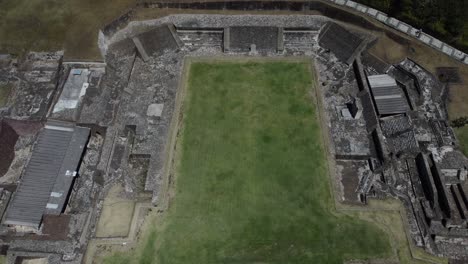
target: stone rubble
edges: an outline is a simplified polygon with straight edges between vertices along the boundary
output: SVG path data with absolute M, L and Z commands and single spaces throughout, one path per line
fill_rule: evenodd
M 340 202 L 365 206 L 368 199 L 399 198 L 406 208 L 411 236 L 416 245 L 424 248 L 431 253 L 456 259 L 468 258 L 466 247 L 468 234 L 466 202 L 468 161 L 458 150 L 453 132 L 448 125 L 443 86 L 431 74 L 408 58 L 395 66 L 378 62 L 363 51 L 350 66 L 339 60 L 328 47 L 321 47 L 318 40 L 321 28 L 331 20 L 323 16 L 185 15 L 172 15 L 160 19 L 130 22 L 128 26 L 107 36 L 99 35 L 100 50 L 105 51 L 105 66 L 91 63 L 83 65 L 61 64 L 62 53 L 31 53 L 24 61 L 0 66 L 0 82 L 11 82 L 15 84 L 15 90 L 6 109 L 0 109 L 0 117 L 6 119 L 43 121 L 47 118 L 72 121 L 91 128 L 91 136 L 65 214 L 69 216 L 67 240 L 52 240 L 39 232 L 16 232 L 10 227 L 0 226 L 0 244 L 6 246 L 9 261 L 29 256 L 46 257 L 50 263 L 80 263 L 83 259 L 88 241 L 94 237 L 104 198 L 112 185 L 118 182 L 124 185 L 125 195 L 134 199 L 148 193 L 154 206 L 159 206 L 166 174 L 171 128 L 179 117 L 173 115 L 176 111 L 176 96 L 181 85 L 182 71 L 185 58 L 253 56 L 284 57 L 295 56 L 308 58 L 314 64 L 318 78 L 317 83 L 323 114 L 323 121 L 330 140 L 330 158 L 335 170 L 334 180 L 339 188 L 336 197 Z M 365 80 L 366 76 L 387 73 L 404 86 L 413 109 L 404 114 L 392 116 L 379 116 L 375 110 L 371 92 Z M 281 28 L 283 49 L 278 49 L 277 43 L 265 46 L 275 48 L 258 51 L 255 36 L 250 37 L 254 51 L 235 52 L 224 50 L 224 30 L 236 26 L 260 26 Z M 59 98 L 71 69 L 90 69 L 89 86 L 72 113 L 55 114 L 51 110 Z M 138 37 L 140 42 L 145 41 L 141 34 L 160 25 L 175 25 L 175 34 L 168 34 L 184 46 L 176 48 L 164 48 L 143 59 L 131 38 Z M 1 184 L 16 184 L 23 168 L 19 165 L 27 160 L 34 137 L 22 135 L 15 146 L 16 157 Z M 371 38 L 360 33 L 349 30 L 350 34 Z

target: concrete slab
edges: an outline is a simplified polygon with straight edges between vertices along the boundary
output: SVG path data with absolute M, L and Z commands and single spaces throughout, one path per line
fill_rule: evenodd
M 462 60 L 464 58 L 465 54 L 461 51 L 457 49 L 454 49 L 453 55 L 451 55 L 457 59 Z
M 388 19 L 387 23 L 392 26 L 395 27 L 397 27 L 400 22 L 400 21 L 392 17 Z
M 435 38 L 433 38 L 431 44 L 431 45 L 440 49 L 441 47 L 442 49 L 443 42 L 442 42 L 439 40 Z
M 368 14 L 374 17 L 378 14 L 378 10 L 372 8 L 368 8 L 367 13 Z
M 357 10 L 361 12 L 366 13 L 368 8 L 365 6 L 358 4 L 356 8 Z
M 385 23 L 388 18 L 388 16 L 382 13 L 378 13 L 376 17 L 377 19 L 378 20 Z
M 229 51 L 230 47 L 230 29 L 229 27 L 225 27 L 223 31 L 223 48 L 224 52 L 225 52 Z
M 88 78 L 91 72 L 87 69 L 75 69 L 71 69 L 61 94 L 58 100 L 53 109 L 52 113 L 56 113 L 61 112 L 68 109 L 73 109 L 77 108 L 82 96 L 86 93 L 87 88 L 89 87 Z
M 356 2 L 352 1 L 347 1 L 346 4 L 346 6 L 353 8 L 357 8 L 356 7 L 358 4 Z
M 445 44 L 444 44 L 442 48 L 442 51 L 448 55 L 452 55 L 453 51 L 453 50 L 454 49 L 449 46 Z
M 429 44 L 431 41 L 432 37 L 424 33 L 421 33 L 420 37 L 419 38 L 421 41 L 427 44 Z
M 152 117 L 160 117 L 162 114 L 164 106 L 164 104 L 152 104 L 148 106 L 147 112 L 147 116 Z
M 341 110 L 341 114 L 343 118 L 344 119 L 348 120 L 352 120 L 353 118 L 348 108 L 344 108 L 342 109 Z
M 410 29 L 408 33 L 413 36 L 415 37 L 419 34 L 418 33 L 419 30 L 413 27 L 410 27 Z
M 401 31 L 407 33 L 409 31 L 410 27 L 410 26 L 402 22 L 401 21 L 397 28 Z
M 278 36 L 277 51 L 279 52 L 283 52 L 284 50 L 284 30 L 282 27 L 278 29 Z

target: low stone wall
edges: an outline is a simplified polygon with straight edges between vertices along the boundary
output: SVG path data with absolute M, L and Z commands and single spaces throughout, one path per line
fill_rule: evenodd
M 468 65 L 468 55 L 461 51 L 445 43 L 440 40 L 425 33 L 420 30 L 415 28 L 410 25 L 395 18 L 389 16 L 385 13 L 350 0 L 326 0 L 336 4 L 347 7 L 371 17 L 376 19 L 381 22 L 409 36 L 417 39 L 425 44 L 446 54 Z
M 14 129 L 8 124 L 2 120 L 0 123 L 0 177 L 4 175 L 8 170 L 15 156 L 15 144 L 18 139 L 18 135 Z
M 258 10 L 283 10 L 297 12 L 312 10 L 316 10 L 320 12 L 324 15 L 344 22 L 353 23 L 372 29 L 371 23 L 366 22 L 363 18 L 359 19 L 357 15 L 342 10 L 333 6 L 333 4 L 351 9 L 367 16 L 375 19 L 388 26 L 422 42 L 423 43 L 465 64 L 468 64 L 468 56 L 467 54 L 416 28 L 408 24 L 390 16 L 383 12 L 350 0 L 323 0 L 321 1 L 229 1 L 227 2 L 215 1 L 196 2 L 192 1 L 185 2 L 157 1 L 152 1 L 140 2 L 136 8 L 163 8 L 186 9 L 215 10 L 237 10 L 241 11 Z M 111 38 L 114 34 L 126 26 L 132 20 L 135 9 L 132 8 L 115 20 L 104 27 L 99 33 L 99 46 L 103 56 L 107 50 L 107 40 Z
M 133 15 L 136 9 L 132 8 L 130 9 L 129 9 L 123 14 L 105 26 L 102 30 L 105 35 L 108 36 L 113 34 L 124 27 L 133 19 Z

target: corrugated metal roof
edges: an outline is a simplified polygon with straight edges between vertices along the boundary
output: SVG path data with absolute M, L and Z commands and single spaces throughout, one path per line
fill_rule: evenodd
M 39 228 L 44 213 L 55 214 L 59 214 L 62 210 L 70 189 L 84 149 L 89 136 L 89 128 L 77 127 L 70 123 L 58 122 L 48 122 L 44 128 L 40 132 L 33 150 L 32 155 L 24 172 L 19 186 L 7 210 L 4 224 L 23 225 Z M 59 193 L 63 195 L 55 197 Z M 58 206 L 51 206 L 54 204 Z
M 384 115 L 397 114 L 404 113 L 410 110 L 407 100 L 401 89 L 393 78 L 388 75 L 384 74 L 385 75 L 378 75 L 368 76 L 369 83 L 371 90 L 379 115 Z
M 397 84 L 395 80 L 390 76 L 386 74 L 381 74 L 383 75 L 376 75 L 368 76 L 368 79 L 372 87 L 381 87 L 396 86 Z

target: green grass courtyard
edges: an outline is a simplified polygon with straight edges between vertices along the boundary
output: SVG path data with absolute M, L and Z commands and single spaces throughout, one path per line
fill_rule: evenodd
M 193 62 L 190 68 L 188 85 L 184 101 L 184 117 L 177 165 L 174 197 L 159 229 L 155 228 L 147 238 L 135 258 L 121 255 L 112 256 L 106 261 L 127 263 L 132 259 L 139 263 L 295 263 L 343 263 L 344 259 L 378 258 L 390 256 L 391 248 L 387 235 L 372 224 L 334 212 L 326 160 L 314 98 L 314 82 L 310 63 L 300 61 L 237 62 Z

